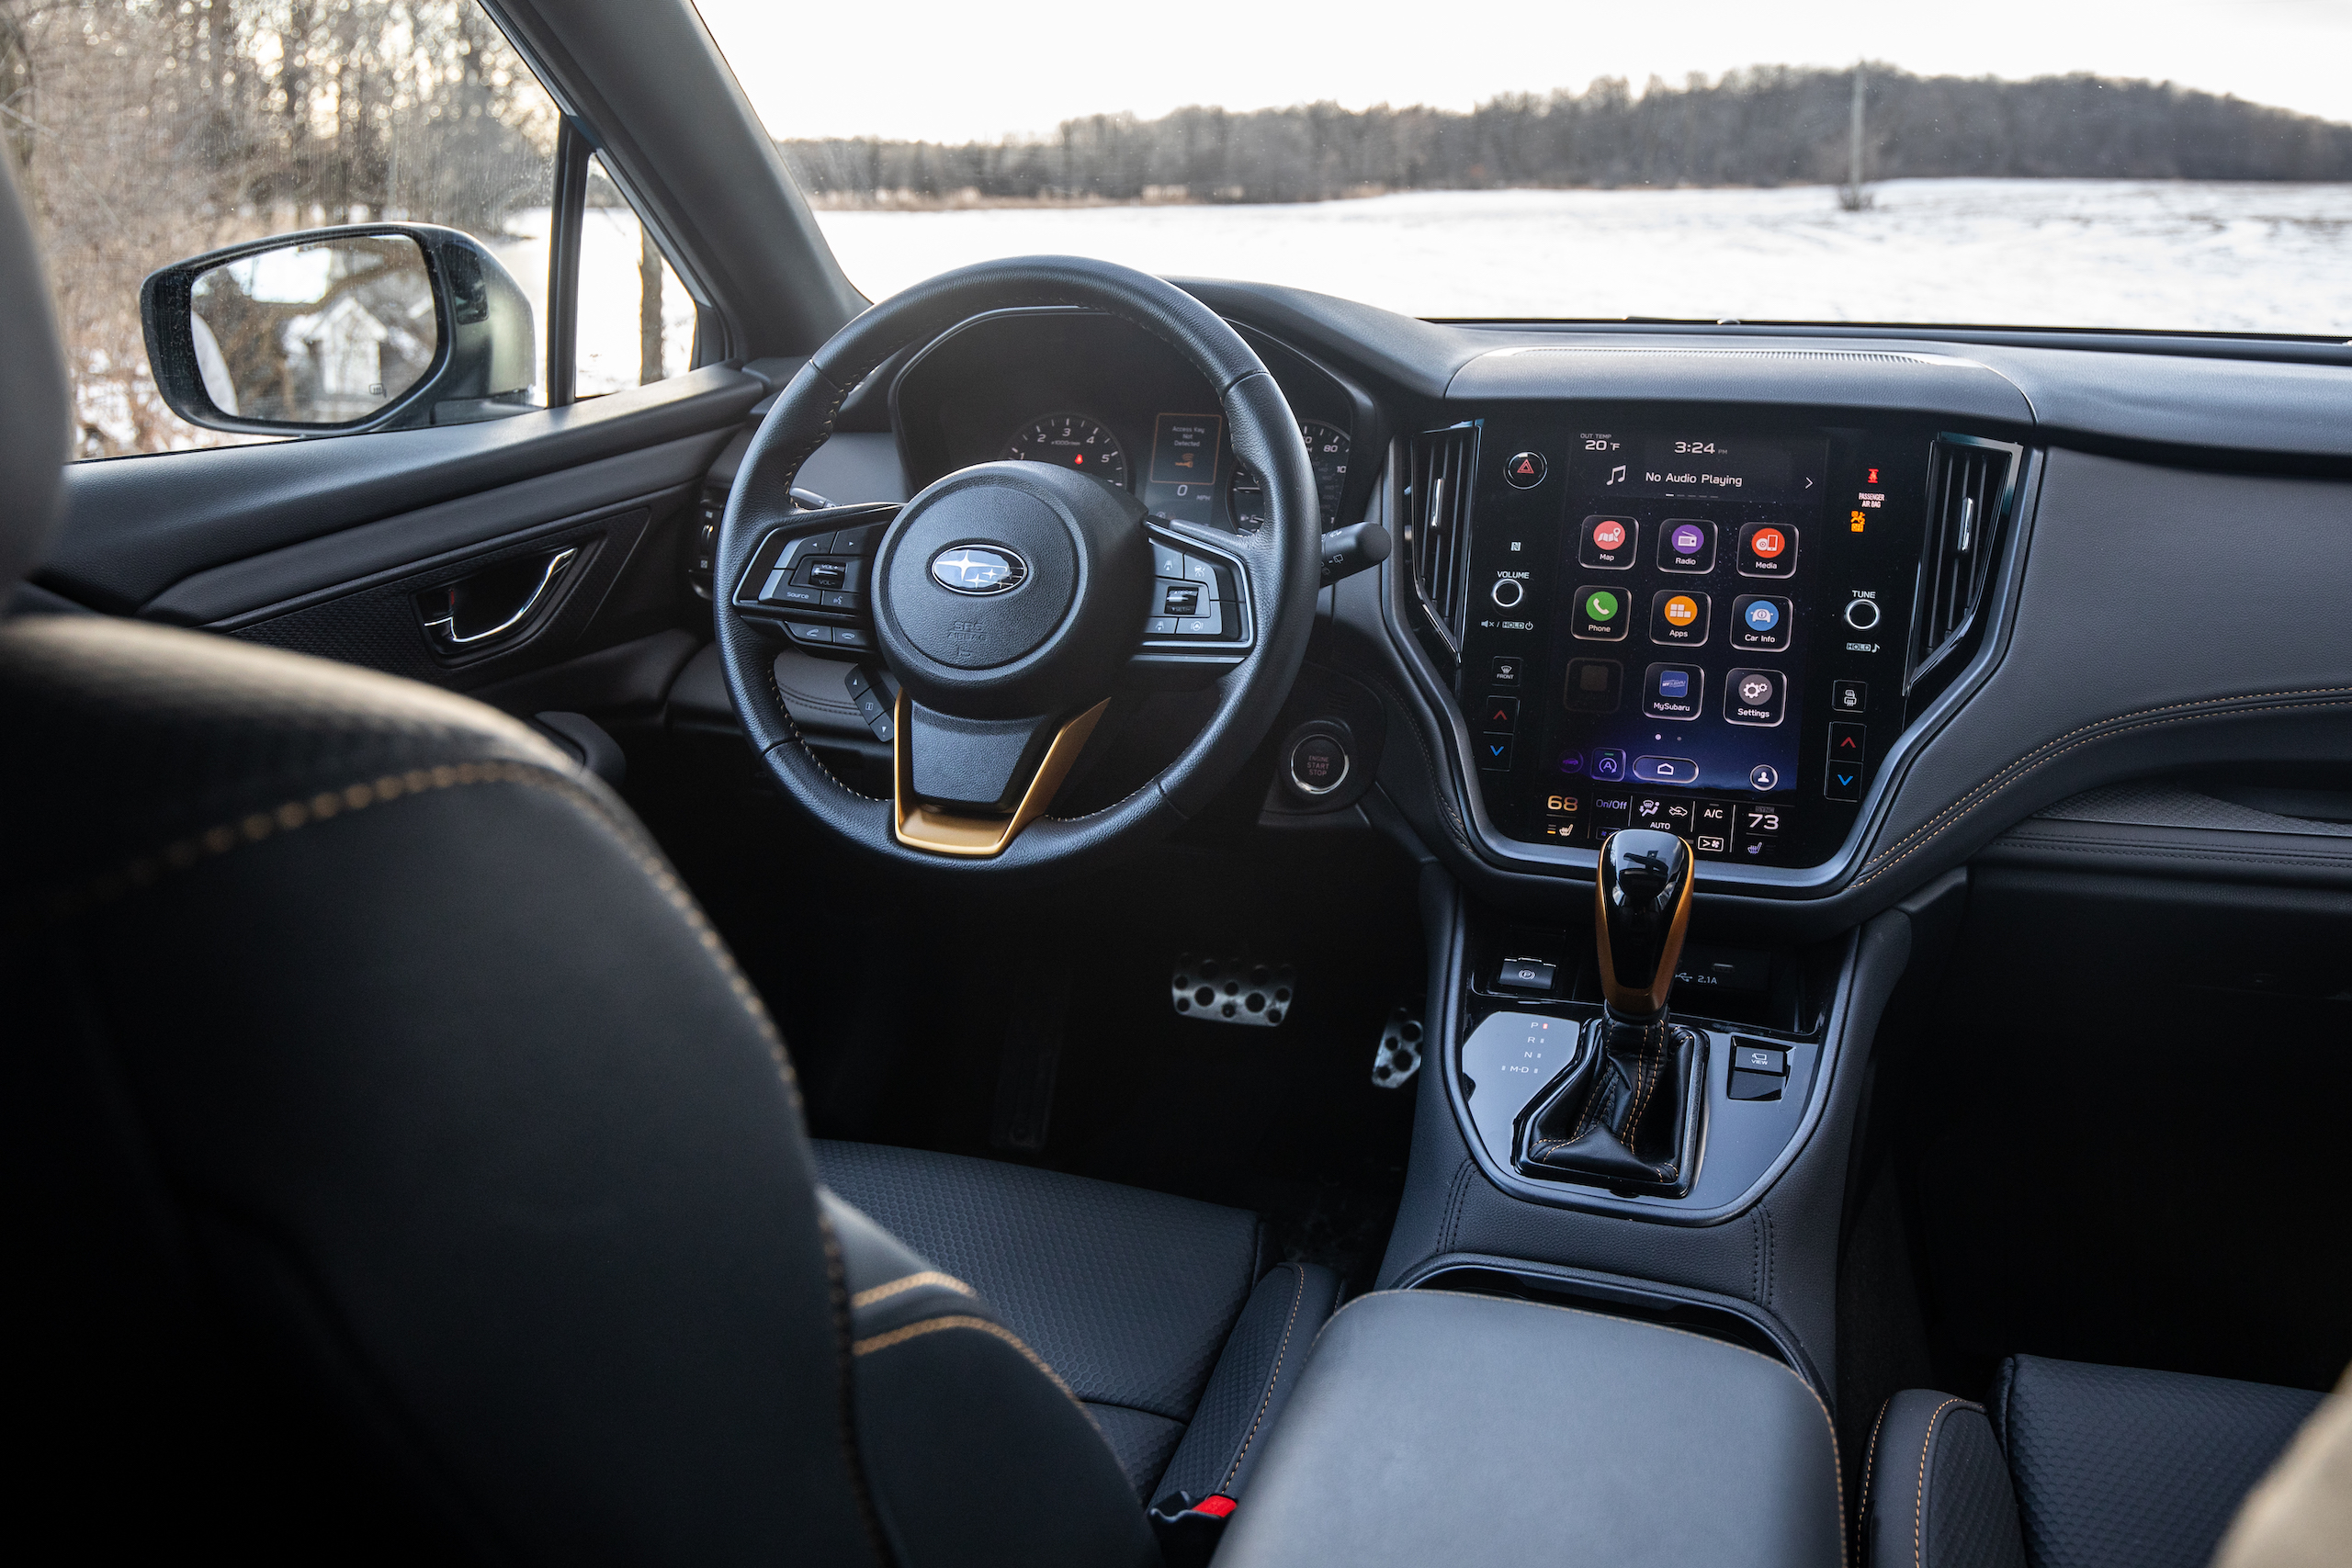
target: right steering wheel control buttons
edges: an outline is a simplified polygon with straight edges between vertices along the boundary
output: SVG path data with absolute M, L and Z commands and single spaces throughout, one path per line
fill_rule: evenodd
M 1192 555 L 1156 538 L 1152 542 L 1155 574 L 1144 627 L 1145 638 L 1191 641 L 1230 640 L 1240 626 L 1238 595 L 1232 568 L 1201 556 Z

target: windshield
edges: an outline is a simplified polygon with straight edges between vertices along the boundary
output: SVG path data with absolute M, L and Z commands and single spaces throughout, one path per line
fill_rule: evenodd
M 1294 285 L 1429 317 L 1952 323 L 2352 335 L 2352 6 L 2320 0 L 2154 0 L 2120 16 L 2112 6 L 1985 4 L 1961 25 L 1934 8 L 1865 6 L 1644 7 L 1502 4 L 1466 7 L 1224 4 L 1008 14 L 963 5 L 808 9 L 758 0 L 699 0 L 704 17 L 781 148 L 851 280 L 875 299 L 971 260 L 1038 252 L 1091 254 L 1168 276 L 1226 276 Z

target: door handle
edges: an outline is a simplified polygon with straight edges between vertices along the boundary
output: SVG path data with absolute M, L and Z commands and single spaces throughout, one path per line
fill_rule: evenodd
M 519 604 L 510 600 L 517 585 L 512 573 L 496 568 L 423 597 L 440 600 L 437 615 L 424 611 L 424 628 L 436 645 L 448 651 L 486 643 L 509 633 L 523 624 L 543 602 L 550 588 L 580 554 L 577 547 L 564 548 L 547 558 L 535 575 L 523 576 L 519 585 L 524 590 Z M 472 601 L 489 598 L 502 586 L 512 607 L 502 611 L 494 600 L 489 608 Z M 470 621 L 488 618 L 493 623 L 472 630 L 459 630 L 461 615 Z M 490 581 L 503 578 L 506 580 L 502 585 Z

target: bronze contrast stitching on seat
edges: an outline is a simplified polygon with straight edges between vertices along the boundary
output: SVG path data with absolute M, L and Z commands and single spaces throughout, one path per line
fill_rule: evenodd
M 1220 1485 L 1229 1485 L 1234 1480 L 1262 1422 L 1275 1387 L 1278 1383 L 1303 1297 L 1306 1270 L 1298 1265 L 1284 1265 L 1293 1269 L 1295 1274 L 1295 1293 L 1272 1372 L 1269 1377 L 1257 1413 Z
M 1924 1526 L 1925 1485 L 1930 1454 L 1938 1426 L 1944 1412 L 1954 1405 L 1966 1403 L 1955 1396 L 1945 1400 L 1928 1417 L 1923 1437 L 1918 1470 L 1917 1494 L 1915 1507 L 1915 1568 L 1924 1568 Z
M 1871 1500 L 1871 1489 L 1872 1481 L 1877 1442 L 1894 1396 L 1891 1396 L 1883 1404 L 1874 1422 L 1866 1451 L 1866 1461 L 1859 1506 L 1863 1528 L 1867 1529 Z
M 925 1270 L 899 1278 L 888 1282 L 862 1291 L 850 1298 L 850 1306 L 854 1309 L 864 1308 L 911 1290 L 926 1286 L 938 1286 L 967 1296 L 978 1294 L 970 1285 L 939 1270 Z
M 837 1404 L 837 1434 L 861 1517 L 879 1562 L 891 1562 L 887 1536 L 864 1469 L 862 1446 L 856 1433 L 850 1311 L 846 1290 L 846 1272 L 838 1237 L 820 1202 L 815 1213 L 826 1271 L 829 1314 L 834 1331 L 836 1351 Z
M 851 1347 L 853 1356 L 865 1357 L 943 1330 L 964 1329 L 982 1332 L 1012 1347 L 1086 1415 L 1084 1404 L 1044 1359 L 1011 1331 L 990 1320 L 974 1315 L 950 1315 L 928 1319 L 854 1342 Z
M 172 874 L 189 871 L 204 862 L 341 815 L 447 789 L 495 784 L 518 784 L 552 794 L 581 810 L 607 832 L 687 924 L 769 1047 L 797 1113 L 802 1105 L 795 1073 L 763 1003 L 699 908 L 664 860 L 575 782 L 534 765 L 505 761 L 471 761 L 415 768 L 284 802 L 271 809 L 254 811 L 172 842 L 155 853 L 132 859 L 51 900 L 46 915 L 52 923 L 67 919 L 86 909 L 153 887 Z

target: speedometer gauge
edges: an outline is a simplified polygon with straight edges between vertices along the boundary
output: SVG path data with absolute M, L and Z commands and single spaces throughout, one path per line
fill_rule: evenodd
M 1300 423 L 1300 431 L 1309 457 L 1320 504 L 1320 528 L 1326 532 L 1336 526 L 1346 483 L 1351 446 L 1349 434 L 1324 421 L 1305 420 Z M 1263 525 L 1267 513 L 1261 483 L 1248 468 L 1237 467 L 1232 483 L 1231 512 L 1236 530 L 1253 533 Z
M 1086 473 L 1123 491 L 1128 488 L 1127 460 L 1116 438 L 1101 423 L 1076 413 L 1054 413 L 1028 422 L 1008 445 L 1003 455 L 1007 459 L 1045 462 Z

